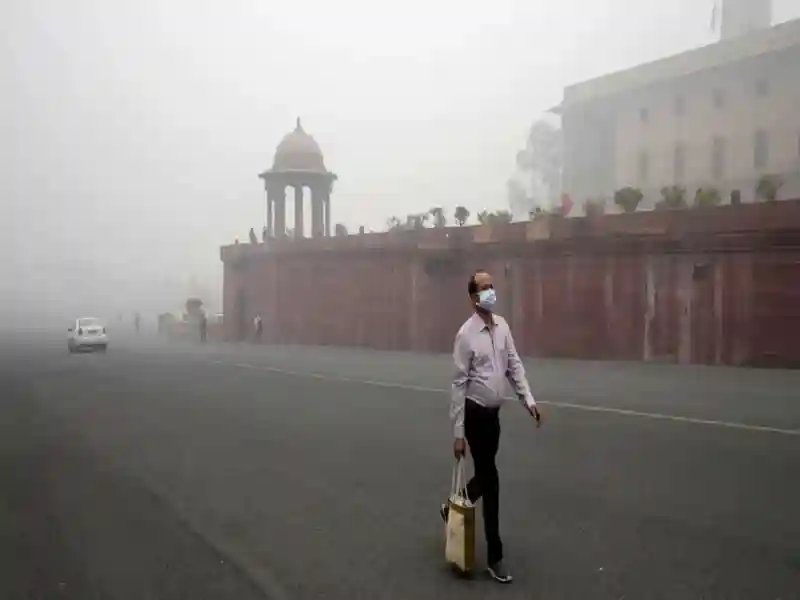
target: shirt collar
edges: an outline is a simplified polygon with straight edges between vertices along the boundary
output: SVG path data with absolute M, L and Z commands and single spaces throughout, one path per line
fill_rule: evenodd
M 473 327 L 477 328 L 478 331 L 481 331 L 490 329 L 490 325 L 485 322 L 477 312 L 474 312 L 471 318 L 471 322 Z M 491 325 L 497 325 L 493 315 L 492 314 Z

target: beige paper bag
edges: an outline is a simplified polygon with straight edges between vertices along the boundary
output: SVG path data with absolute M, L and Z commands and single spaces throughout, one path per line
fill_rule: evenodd
M 464 489 L 465 485 L 464 466 L 464 459 L 458 461 L 454 469 L 451 493 L 448 503 L 449 508 L 446 529 L 445 555 L 446 561 L 464 573 L 469 573 L 474 568 L 475 558 L 475 507 L 465 496 Z

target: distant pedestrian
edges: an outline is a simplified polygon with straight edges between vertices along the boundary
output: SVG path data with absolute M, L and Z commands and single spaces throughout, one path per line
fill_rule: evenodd
M 254 319 L 254 325 L 255 341 L 260 344 L 262 340 L 263 330 L 263 321 L 260 315 L 261 314 L 257 314 Z
M 494 313 L 496 294 L 491 275 L 483 270 L 477 270 L 468 281 L 468 293 L 475 312 L 462 326 L 456 336 L 454 347 L 455 376 L 452 386 L 450 415 L 454 426 L 454 454 L 458 460 L 463 459 L 468 443 L 474 466 L 474 476 L 466 486 L 466 496 L 473 505 L 482 498 L 489 574 L 497 581 L 508 584 L 513 577 L 503 564 L 503 548 L 499 530 L 499 478 L 495 460 L 499 444 L 500 430 L 499 410 L 503 402 L 505 379 L 509 381 L 518 398 L 537 424 L 541 425 L 541 416 L 529 387 L 522 362 L 518 354 L 507 321 Z M 449 505 L 443 504 L 440 510 L 442 518 L 447 522 Z
M 207 339 L 207 317 L 205 312 L 201 312 L 199 319 L 199 327 L 200 339 L 201 343 L 205 343 Z

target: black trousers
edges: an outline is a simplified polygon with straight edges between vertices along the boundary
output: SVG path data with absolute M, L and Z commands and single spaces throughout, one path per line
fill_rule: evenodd
M 474 469 L 474 477 L 467 483 L 467 495 L 472 504 L 482 499 L 483 516 L 488 554 L 487 558 L 490 565 L 497 563 L 503 558 L 503 547 L 499 532 L 499 478 L 495 460 L 499 445 L 500 430 L 499 409 L 487 408 L 467 399 L 465 406 L 465 418 L 464 422 L 465 436 L 473 459 Z

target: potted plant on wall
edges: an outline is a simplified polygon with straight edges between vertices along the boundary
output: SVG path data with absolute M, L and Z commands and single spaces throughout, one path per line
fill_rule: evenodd
M 429 210 L 429 216 L 433 219 L 435 228 L 443 228 L 447 226 L 447 220 L 446 216 L 442 207 L 434 207 Z
M 499 210 L 491 214 L 489 218 L 489 223 L 492 225 L 504 225 L 512 223 L 513 216 L 511 212 L 507 210 Z
M 454 214 L 454 218 L 456 222 L 459 227 L 464 226 L 468 220 L 470 216 L 470 211 L 463 206 L 456 206 Z
M 721 196 L 718 190 L 712 187 L 702 187 L 697 189 L 693 203 L 693 208 L 709 208 L 719 206 L 721 203 Z
M 387 231 L 391 232 L 395 232 L 404 231 L 405 227 L 402 221 L 396 216 L 393 216 L 386 220 L 386 227 Z
M 529 220 L 533 220 L 544 217 L 546 213 L 541 206 L 537 206 L 528 212 Z
M 626 186 L 616 191 L 614 195 L 614 202 L 624 213 L 635 213 L 638 207 L 643 198 L 643 193 L 637 188 Z
M 597 197 L 599 198 L 588 198 L 584 201 L 583 206 L 584 212 L 587 217 L 593 219 L 597 218 L 605 214 L 606 210 L 606 199 Z
M 682 186 L 674 185 L 666 186 L 661 189 L 661 193 L 662 199 L 657 202 L 655 206 L 656 210 L 679 210 L 687 208 L 686 195 L 686 190 Z
M 780 189 L 783 185 L 783 179 L 778 175 L 762 175 L 758 181 L 755 192 L 758 199 L 767 202 L 773 202 L 777 201 L 778 194 Z

